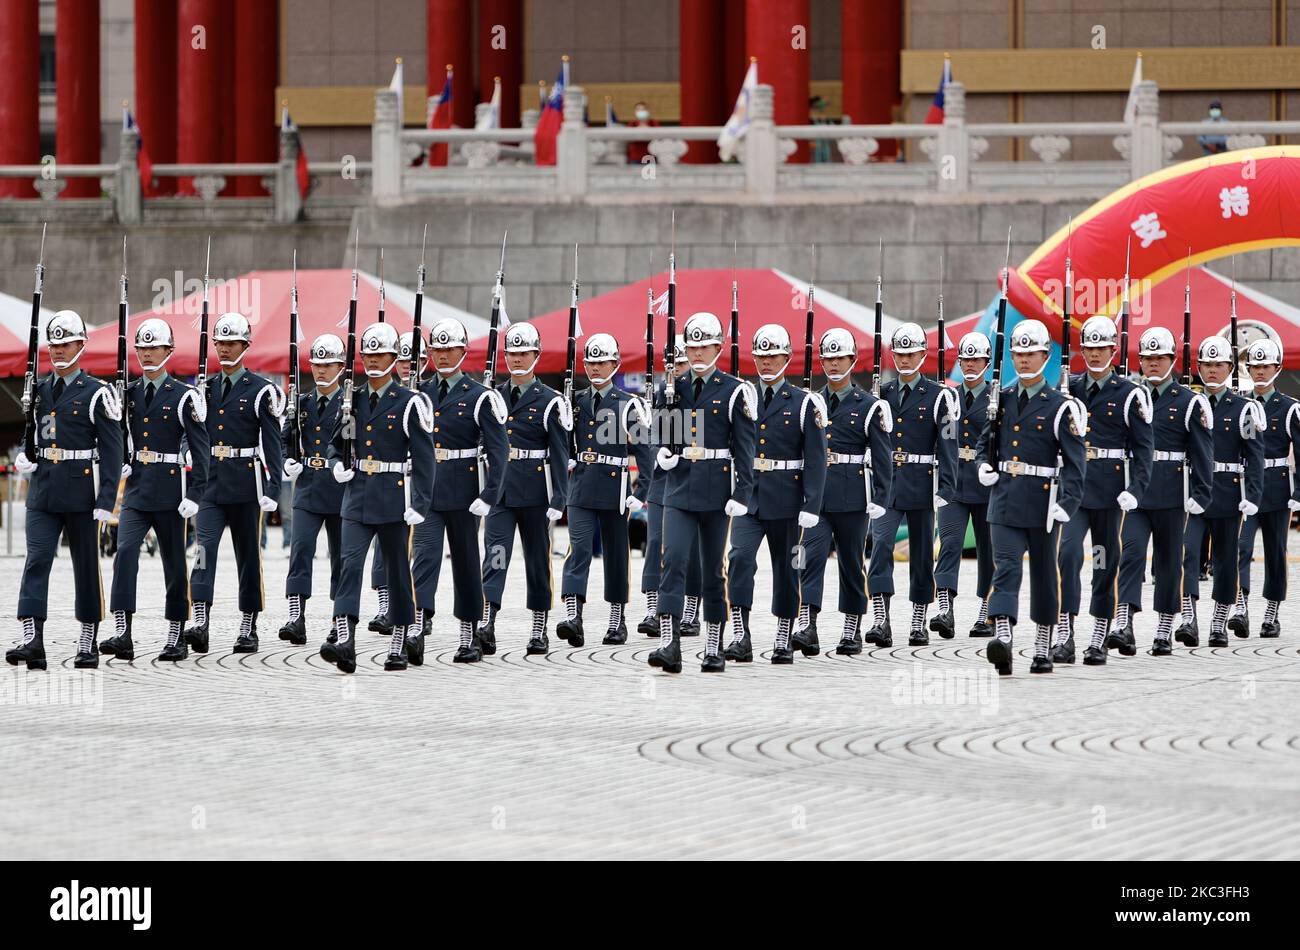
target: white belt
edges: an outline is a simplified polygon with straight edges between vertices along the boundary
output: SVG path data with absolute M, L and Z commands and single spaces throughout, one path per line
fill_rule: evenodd
M 519 449 L 511 447 L 509 451 L 509 460 L 538 459 L 546 459 L 549 452 L 545 449 L 531 450 Z
M 936 463 L 936 455 L 921 455 L 911 454 L 901 451 L 897 451 L 892 454 L 894 462 L 900 464 L 923 464 L 932 465 Z
M 81 460 L 98 459 L 98 451 L 94 449 L 82 450 L 71 450 L 55 447 L 41 448 L 38 453 L 39 457 L 50 461 L 56 464 L 64 460 Z
M 599 464 L 623 468 L 629 467 L 629 459 L 625 456 L 618 457 L 599 454 L 592 451 L 581 451 L 574 456 L 575 461 L 587 464 Z
M 1055 477 L 1058 473 L 1058 468 L 1047 466 L 1034 466 L 1018 461 L 1002 461 L 999 465 L 1000 471 L 1015 476 L 1026 476 L 1046 478 Z
M 154 451 L 144 450 L 135 452 L 134 459 L 141 464 L 179 464 L 183 461 L 183 457 L 178 453 L 162 453 Z
M 383 473 L 405 474 L 407 470 L 407 462 L 387 462 L 369 459 L 356 459 L 353 464 L 353 468 L 368 475 Z
M 1224 472 L 1237 473 L 1242 473 L 1244 470 L 1242 463 L 1214 462 L 1214 473 Z
M 865 454 L 849 454 L 828 452 L 828 464 L 832 465 L 841 464 L 865 464 L 870 466 L 870 462 L 868 458 Z
M 210 448 L 212 457 L 220 459 L 229 458 L 250 458 L 256 456 L 257 452 L 257 447 L 240 448 L 222 445 L 212 445 Z
M 958 447 L 958 458 L 964 461 L 974 461 L 976 458 L 976 449 L 973 447 Z
M 466 449 L 455 449 L 435 448 L 435 460 L 438 462 L 453 460 L 475 458 L 479 455 L 479 449 L 475 447 Z
M 804 469 L 804 460 L 800 459 L 796 460 L 784 460 L 761 458 L 755 458 L 753 464 L 754 471 L 777 471 L 800 470 Z
M 1153 454 L 1153 461 L 1169 461 L 1180 462 L 1185 461 L 1185 452 L 1170 452 L 1157 450 Z
M 1264 460 L 1264 469 L 1275 468 L 1280 468 L 1287 467 L 1289 463 L 1289 459 L 1286 456 L 1281 458 L 1268 458 Z
M 692 462 L 703 460 L 730 459 L 732 455 L 730 449 L 710 449 L 697 446 L 684 446 L 681 454 L 683 458 Z
M 1123 460 L 1127 457 L 1127 453 L 1125 449 L 1121 448 L 1103 448 L 1086 446 L 1086 460 L 1105 459 Z

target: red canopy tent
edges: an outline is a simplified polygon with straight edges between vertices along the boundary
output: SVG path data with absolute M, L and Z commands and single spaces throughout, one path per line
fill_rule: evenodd
M 756 372 L 749 345 L 755 330 L 762 324 L 779 323 L 789 331 L 794 349 L 789 371 L 792 376 L 803 372 L 808 284 L 776 269 L 747 269 L 735 271 L 739 295 L 741 372 L 750 376 Z M 599 332 L 612 334 L 618 342 L 625 371 L 644 370 L 647 292 L 652 286 L 657 296 L 667 291 L 666 272 L 584 301 L 579 304 L 580 338 Z M 691 314 L 707 309 L 722 321 L 725 336 L 729 329 L 733 271 L 727 269 L 679 270 L 676 296 L 678 334 Z M 870 366 L 874 328 L 874 310 L 819 288 L 814 293 L 815 326 L 817 336 L 836 326 L 852 331 L 859 347 L 859 370 Z M 544 346 L 536 372 L 557 374 L 564 372 L 568 326 L 568 307 L 537 316 L 530 321 L 539 330 Z M 472 340 L 465 367 L 476 371 L 485 365 L 487 342 L 485 335 Z M 666 330 L 666 310 L 655 315 L 656 368 L 661 369 Z M 899 321 L 886 315 L 881 323 L 885 344 Z M 718 366 L 728 369 L 730 341 L 728 337 Z

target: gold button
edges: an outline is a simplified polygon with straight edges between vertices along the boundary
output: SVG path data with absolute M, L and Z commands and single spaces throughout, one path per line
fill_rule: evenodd
M 146 431 L 144 432 L 142 432 L 142 437 L 148 437 L 148 432 Z
M 223 430 L 224 429 L 224 425 L 223 424 L 219 424 L 218 427 L 219 430 Z
M 148 417 L 144 417 L 142 421 L 145 423 L 147 423 L 150 421 Z
M 224 409 L 220 409 L 218 410 L 219 414 L 224 414 Z
M 367 440 L 365 445 L 369 446 L 373 445 L 373 441 L 371 440 Z
M 765 444 L 765 438 L 760 438 L 759 443 L 761 444 Z

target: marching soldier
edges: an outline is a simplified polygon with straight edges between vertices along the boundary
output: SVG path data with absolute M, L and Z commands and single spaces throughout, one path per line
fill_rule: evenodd
M 61 310 L 51 317 L 44 333 L 53 370 L 36 388 L 37 458 L 33 460 L 20 451 L 14 462 L 19 473 L 32 475 L 26 506 L 26 557 L 18 596 L 17 617 L 22 625 L 22 642 L 5 654 L 9 665 L 25 663 L 28 669 L 47 669 L 43 636 L 48 607 L 48 579 L 61 534 L 66 532 L 72 561 L 75 593 L 74 614 L 81 627 L 74 667 L 97 668 L 96 639 L 104 608 L 98 558 L 98 523 L 109 520 L 115 502 L 123 455 L 120 406 L 112 388 L 76 367 L 87 341 L 84 320 L 72 310 Z
M 164 367 L 174 353 L 174 338 L 168 323 L 152 317 L 139 324 L 133 342 L 144 375 L 127 390 L 126 405 L 132 451 L 121 471 L 126 483 L 120 514 L 110 604 L 116 635 L 100 643 L 99 653 L 125 660 L 133 660 L 132 617 L 136 609 L 137 581 L 140 547 L 149 529 L 154 531 L 162 561 L 166 593 L 164 611 L 169 633 L 158 660 L 177 661 L 189 656 L 182 632 L 190 607 L 185 545 L 186 521 L 198 512 L 209 468 L 209 454 L 205 406 L 199 391 L 171 377 Z M 194 468 L 187 478 L 187 454 Z
M 604 596 L 611 609 L 603 644 L 620 645 L 628 641 L 624 612 L 629 596 L 628 570 L 629 562 L 628 515 L 642 509 L 647 492 L 647 479 L 640 482 L 634 492 L 629 485 L 631 459 L 636 459 L 639 471 L 648 473 L 651 463 L 648 438 L 649 426 L 641 401 L 613 385 L 613 378 L 621 363 L 618 343 L 610 334 L 596 333 L 587 339 L 584 349 L 584 370 L 592 386 L 575 397 L 575 455 L 572 459 L 568 508 L 570 545 L 564 563 L 561 591 L 567 616 L 557 624 L 557 636 L 578 648 L 585 643 L 582 613 L 596 533 L 599 529 L 603 554 Z
M 952 500 L 937 510 L 939 547 L 935 576 L 939 612 L 930 622 L 930 628 L 948 640 L 955 635 L 956 624 L 954 608 L 968 522 L 972 525 L 976 545 L 977 567 L 976 592 L 981 601 L 977 618 L 969 633 L 971 637 L 991 637 L 994 631 L 988 621 L 988 601 L 993 573 L 992 546 L 987 518 L 990 489 L 979 481 L 976 459 L 977 446 L 988 415 L 989 386 L 986 377 L 992 354 L 990 341 L 983 333 L 973 331 L 963 335 L 956 350 L 963 383 L 957 392 L 956 465 L 955 487 Z
M 1183 548 L 1187 514 L 1202 514 L 1211 503 L 1212 441 L 1210 430 L 1213 414 L 1204 397 L 1181 385 L 1173 377 L 1175 340 L 1167 328 L 1152 327 L 1143 333 L 1139 342 L 1139 358 L 1152 409 L 1153 455 L 1150 480 L 1135 509 L 1125 514 L 1121 531 L 1122 544 L 1115 627 L 1104 644 L 1126 656 L 1136 655 L 1136 642 L 1132 628 L 1132 616 L 1141 610 L 1143 578 L 1150 541 L 1157 556 L 1152 558 L 1153 604 L 1158 615 L 1152 654 L 1169 655 L 1174 614 L 1179 614 Z
M 433 407 L 433 445 L 437 488 L 426 519 L 415 531 L 413 572 L 416 594 L 416 620 L 407 633 L 407 650 L 412 664 L 423 664 L 425 641 L 435 609 L 445 536 L 450 552 L 454 595 L 452 612 L 458 623 L 459 643 L 453 662 L 479 662 L 485 651 L 474 639 L 474 627 L 483 617 L 483 592 L 477 522 L 501 501 L 507 468 L 506 407 L 500 394 L 460 371 L 468 346 L 468 331 L 458 320 L 447 318 L 432 325 L 429 341 L 435 373 L 421 388 Z
M 956 416 L 949 389 L 923 377 L 920 372 L 927 349 L 926 335 L 917 324 L 905 322 L 896 329 L 889 343 L 899 378 L 881 387 L 881 397 L 889 403 L 893 416 L 893 476 L 885 514 L 871 523 L 873 537 L 869 576 L 873 623 L 864 640 L 881 647 L 893 646 L 888 603 L 894 592 L 894 550 L 898 527 L 905 518 L 908 526 L 910 575 L 909 597 L 913 606 L 909 638 L 909 645 L 927 645 L 926 611 L 935 598 L 934 561 L 934 512 L 945 505 L 955 490 L 956 453 L 954 441 L 943 436 L 944 427 L 955 424 Z
M 541 340 L 536 328 L 527 322 L 511 324 L 505 335 L 505 355 L 511 378 L 496 388 L 508 405 L 508 463 L 501 500 L 493 506 L 486 520 L 483 577 L 486 617 L 478 629 L 479 648 L 488 656 L 496 652 L 495 623 L 502 601 L 517 526 L 523 547 L 527 588 L 526 606 L 532 613 L 532 627 L 526 655 L 545 655 L 549 650 L 547 619 L 552 603 L 551 528 L 563 515 L 568 489 L 569 442 L 574 423 L 565 400 L 554 390 L 537 380 L 534 371 L 541 354 Z
M 346 357 L 343 341 L 335 334 L 322 334 L 313 342 L 309 359 L 316 392 L 300 394 L 297 409 L 302 442 L 300 462 L 290 456 L 292 434 L 286 424 L 283 434 L 285 455 L 284 470 L 286 476 L 295 481 L 289 570 L 285 585 L 290 617 L 278 632 L 279 639 L 298 645 L 306 645 L 305 605 L 312 593 L 313 562 L 321 529 L 326 533 L 330 562 L 330 600 L 336 598 L 341 567 L 341 510 L 344 488 L 332 477 L 329 451 L 340 408 L 341 390 L 339 383 Z
M 1256 398 L 1264 411 L 1265 421 L 1262 431 L 1263 462 L 1261 499 L 1258 513 L 1244 519 L 1239 547 L 1240 583 L 1236 611 L 1227 624 L 1239 637 L 1249 634 L 1247 607 L 1256 529 L 1262 533 L 1264 550 L 1264 583 L 1265 613 L 1259 635 L 1264 638 L 1277 638 L 1281 631 L 1277 610 L 1287 594 L 1287 543 L 1290 512 L 1300 510 L 1300 490 L 1295 483 L 1290 457 L 1300 446 L 1300 402 L 1275 390 L 1274 383 L 1282 368 L 1282 349 L 1274 340 L 1262 339 L 1249 345 L 1246 361 Z
M 1198 369 L 1211 405 L 1213 466 L 1211 498 L 1204 512 L 1192 514 L 1187 519 L 1183 552 L 1182 624 L 1176 632 L 1176 640 L 1192 648 L 1200 644 L 1196 607 L 1199 596 L 1199 562 L 1203 537 L 1209 535 L 1213 572 L 1212 598 L 1214 602 L 1209 641 L 1211 647 L 1227 647 L 1227 615 L 1238 599 L 1237 554 L 1242 516 L 1257 516 L 1262 492 L 1263 464 L 1263 441 L 1259 436 L 1266 424 L 1261 405 L 1256 400 L 1243 398 L 1228 385 L 1233 368 L 1232 345 L 1222 336 L 1209 336 L 1198 347 Z M 1249 630 L 1244 626 L 1236 635 L 1248 636 Z
M 843 632 L 835 653 L 854 656 L 862 652 L 860 621 L 867 608 L 865 548 L 869 522 L 886 513 L 879 501 L 888 497 L 892 472 L 891 443 L 892 419 L 887 402 L 858 387 L 851 376 L 857 358 L 855 338 L 844 328 L 834 328 L 823 333 L 819 345 L 820 364 L 829 383 L 818 395 L 827 407 L 826 433 L 828 466 L 819 522 L 803 533 L 804 568 L 800 574 L 800 621 L 791 641 L 807 656 L 818 655 L 817 616 L 821 609 L 826 560 L 833 542 L 836 551 L 839 574 L 839 610 L 844 616 Z
M 745 514 L 733 517 L 727 565 L 727 587 L 734 637 L 723 656 L 741 663 L 753 661 L 750 621 L 758 546 L 766 538 L 773 575 L 772 613 L 778 619 L 771 664 L 792 664 L 793 654 L 790 639 L 799 610 L 799 580 L 796 565 L 806 563 L 806 552 L 802 547 L 803 532 L 819 524 L 828 463 L 824 430 L 826 411 L 818 396 L 787 383 L 784 375 L 792 356 L 789 333 L 777 323 L 761 326 L 754 335 L 751 350 L 760 380 L 757 416 L 757 442 L 754 461 L 754 488 Z M 722 671 L 724 663 L 710 664 L 707 656 L 704 671 Z
M 1104 665 L 1107 655 L 1105 644 L 1116 609 L 1116 584 L 1121 556 L 1120 537 L 1125 514 L 1136 509 L 1138 499 L 1147 493 L 1151 471 L 1152 432 L 1146 396 L 1138 385 L 1114 372 L 1113 364 L 1117 347 L 1117 333 L 1114 321 L 1099 315 L 1086 320 L 1079 336 L 1087 372 L 1071 380 L 1071 393 L 1087 410 L 1085 441 L 1086 470 L 1081 505 L 1062 530 L 1059 557 L 1062 602 L 1056 628 L 1052 660 L 1058 664 L 1075 662 L 1074 621 L 1080 609 L 1085 534 L 1091 533 L 1093 557 L 1090 611 L 1094 621 L 1090 642 L 1084 653 L 1084 665 Z
M 346 674 L 356 670 L 355 629 L 360 608 L 360 595 L 365 557 L 375 537 L 384 553 L 390 584 L 390 608 L 394 629 L 384 667 L 389 672 L 407 669 L 406 632 L 415 619 L 413 589 L 408 555 L 413 527 L 424 522 L 434 488 L 432 427 L 426 399 L 395 383 L 392 372 L 398 353 L 398 333 L 389 323 L 375 323 L 362 332 L 360 347 L 367 383 L 357 389 L 350 408 L 342 405 L 333 439 L 336 461 L 331 469 L 336 480 L 345 485 L 342 508 L 342 569 L 333 608 L 333 637 L 321 645 L 320 655 Z M 343 462 L 351 454 L 351 469 Z
M 234 546 L 238 577 L 238 604 L 242 617 L 233 653 L 255 654 L 259 647 L 256 626 L 257 615 L 263 608 L 260 535 L 263 514 L 277 510 L 278 500 L 268 494 L 268 485 L 278 496 L 282 475 L 282 448 L 280 426 L 284 397 L 273 383 L 240 365 L 252 341 L 248 321 L 239 313 L 227 313 L 217 321 L 212 334 L 222 370 L 207 381 L 204 401 L 208 410 L 206 421 L 212 462 L 196 521 L 200 552 L 190 576 L 196 623 L 184 633 L 189 647 L 198 653 L 208 653 L 210 611 L 214 590 L 220 538 L 228 526 Z
M 988 608 L 995 632 L 985 654 L 1001 675 L 1011 675 L 1013 655 L 1012 633 L 1018 618 L 1024 555 L 1028 552 L 1030 576 L 1030 617 L 1037 627 L 1031 673 L 1051 673 L 1051 632 L 1059 612 L 1059 573 L 1057 555 L 1060 525 L 1069 522 L 1082 497 L 1085 459 L 1081 434 L 1085 426 L 1078 403 L 1046 384 L 1042 375 L 1052 345 L 1046 328 L 1039 320 L 1022 320 L 1011 333 L 1011 352 L 1018 383 L 1000 392 L 999 420 L 990 419 L 977 449 L 979 482 L 991 488 L 988 512 L 995 568 Z M 996 470 L 989 462 L 995 452 L 998 461 Z
M 657 607 L 661 567 L 665 477 L 653 456 L 648 469 L 642 469 L 641 477 L 648 482 L 646 499 L 647 521 L 646 545 L 641 588 L 647 598 L 647 614 L 638 625 L 638 632 L 653 638 L 659 637 Z M 702 586 L 702 571 L 698 543 L 693 548 L 687 570 L 685 585 L 686 593 L 682 620 L 679 626 L 681 636 L 699 635 L 699 628 L 697 620 Z M 675 363 L 673 371 L 676 378 L 681 379 L 689 370 L 681 335 L 678 335 L 675 350 Z M 654 389 L 652 410 L 656 412 L 663 408 L 665 382 L 660 382 Z M 657 426 L 652 426 L 652 448 L 656 457 L 659 448 Z
M 680 628 L 688 566 L 697 544 L 704 572 L 702 593 L 707 639 L 703 671 L 725 670 L 725 659 L 720 655 L 722 627 L 726 612 L 723 560 L 732 520 L 746 514 L 753 490 L 756 429 L 756 395 L 752 386 L 715 368 L 722 351 L 723 333 L 720 321 L 713 313 L 699 312 L 686 321 L 683 336 L 690 374 L 677 382 L 674 401 L 666 405 L 659 420 L 661 445 L 656 458 L 665 478 L 661 581 L 657 604 L 661 645 L 647 658 L 650 666 L 672 673 L 681 673 Z

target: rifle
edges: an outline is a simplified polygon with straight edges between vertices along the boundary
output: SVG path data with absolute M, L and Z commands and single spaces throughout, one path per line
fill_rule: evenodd
M 806 319 L 805 346 L 804 354 L 805 362 L 803 385 L 804 389 L 811 392 L 812 386 L 812 356 L 814 332 L 814 303 L 816 268 L 816 249 L 814 244 L 811 251 L 812 269 L 812 279 L 809 284 Z
M 1009 261 L 1011 238 L 1011 229 L 1009 226 L 1002 288 L 999 300 L 993 354 L 993 382 L 989 395 L 989 432 L 987 451 L 990 466 L 997 472 L 998 464 L 999 441 L 1003 410 L 1002 404 L 1003 356 L 1009 275 Z
M 738 242 L 733 242 L 733 261 L 732 300 L 730 324 L 730 334 L 731 338 L 730 351 L 730 374 L 738 376 L 740 371 L 739 318 L 738 301 L 738 284 L 736 276 L 736 255 L 738 247 Z
M 1190 294 L 1190 280 L 1191 250 L 1189 245 L 1185 281 L 1185 303 L 1183 332 L 1182 373 L 1182 381 L 1185 386 L 1191 386 L 1191 317 Z
M 675 209 L 672 214 L 672 221 L 669 263 L 668 308 L 664 353 L 665 375 L 665 393 L 664 406 L 668 411 L 666 415 L 668 430 L 664 435 L 663 443 L 671 452 L 675 447 L 677 429 L 672 418 L 672 409 L 677 401 L 677 389 L 674 370 L 675 365 L 676 317 L 675 219 Z
M 381 246 L 379 261 L 379 297 L 377 321 L 380 323 L 385 323 L 386 297 L 384 277 L 384 250 Z
M 1131 237 L 1126 243 L 1126 261 L 1122 300 L 1120 342 L 1121 347 L 1120 360 L 1120 372 L 1122 377 L 1127 377 L 1129 373 L 1129 307 L 1130 259 Z
M 945 321 L 943 303 L 943 284 L 946 268 L 946 255 L 941 251 L 939 292 L 938 297 L 937 352 L 938 383 L 942 388 L 947 386 Z
M 44 274 L 43 253 L 47 224 L 43 224 L 38 262 L 35 268 L 35 287 L 32 300 L 27 360 L 22 398 L 22 409 L 24 417 L 24 453 L 30 462 L 37 459 L 36 437 L 38 428 L 36 416 L 36 383 L 39 353 L 40 315 Z
M 576 342 L 578 319 L 579 284 L 578 275 L 578 246 L 575 242 L 574 259 L 574 267 L 568 323 L 568 333 L 563 391 L 564 401 L 568 405 L 572 418 L 576 418 L 576 408 L 574 402 L 574 384 L 576 364 Z
M 1069 390 L 1071 355 L 1071 312 L 1073 288 L 1071 256 L 1072 244 L 1072 216 L 1069 225 L 1069 235 L 1067 241 L 1067 253 L 1065 263 L 1065 282 L 1062 315 L 1062 336 L 1061 377 L 1059 387 L 1062 394 L 1069 396 Z
M 288 394 L 286 402 L 286 411 L 289 436 L 289 457 L 300 462 L 303 454 L 301 440 L 301 422 L 299 412 L 299 403 L 301 387 L 299 361 L 299 325 L 296 253 L 296 248 L 293 255 L 293 276 L 291 288 L 291 305 L 289 325 L 289 361 Z
M 654 302 L 653 279 L 653 251 L 649 269 L 650 274 L 647 297 L 646 334 L 646 369 L 645 373 L 646 381 L 645 391 L 647 408 L 653 404 L 654 372 Z
M 1236 300 L 1236 279 L 1235 254 L 1232 258 L 1232 279 L 1230 303 L 1230 338 L 1232 363 L 1231 380 L 1231 392 L 1236 395 L 1240 389 L 1238 342 L 1238 322 Z M 1245 478 L 1239 480 L 1244 489 Z
M 879 239 L 878 250 L 878 262 L 877 295 L 875 306 L 872 383 L 872 393 L 879 398 L 880 392 L 881 366 L 882 360 L 883 300 L 882 292 L 883 284 L 883 239 Z
M 203 299 L 201 308 L 200 327 L 198 346 L 198 360 L 195 383 L 206 400 L 206 374 L 208 347 L 209 301 L 211 239 L 209 235 L 205 268 L 205 274 L 203 280 Z
M 340 422 L 344 442 L 341 460 L 344 469 L 352 468 L 354 453 L 355 423 L 354 405 L 355 389 L 355 378 L 357 303 L 359 247 L 359 229 L 354 236 L 354 266 L 352 272 L 351 296 L 349 305 L 346 350 L 346 362 L 344 367 Z
M 426 275 L 425 253 L 427 242 L 427 224 L 425 224 L 422 242 L 421 260 L 417 273 L 417 285 L 413 319 L 412 342 L 412 358 L 408 381 L 408 388 L 413 391 L 417 389 L 424 366 L 422 331 L 422 314 L 424 290 Z
M 488 339 L 484 379 L 484 384 L 489 390 L 493 390 L 497 364 L 497 353 L 500 315 L 503 297 L 504 267 L 508 230 L 503 235 L 500 265 L 496 278 L 493 293 Z
M 129 383 L 129 371 L 127 338 L 128 316 L 128 285 L 126 248 L 128 239 L 123 235 L 123 265 L 120 280 L 120 290 L 118 320 L 118 361 L 115 388 L 116 394 L 121 411 L 121 424 L 124 450 L 128 451 L 130 436 L 128 414 L 126 410 L 125 394 Z

